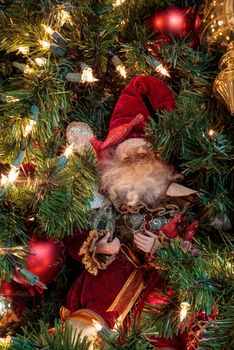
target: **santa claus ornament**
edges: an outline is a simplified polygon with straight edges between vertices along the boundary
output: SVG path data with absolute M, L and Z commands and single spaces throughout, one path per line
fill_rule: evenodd
M 171 240 L 183 241 L 183 233 L 186 239 L 191 239 L 196 225 L 190 226 L 184 222 L 184 216 L 190 205 L 190 197 L 197 192 L 176 183 L 181 177 L 164 161 L 157 157 L 144 138 L 144 128 L 153 117 L 156 110 L 164 109 L 168 112 L 174 108 L 175 100 L 169 87 L 163 82 L 151 76 L 140 75 L 132 79 L 123 91 L 111 116 L 109 133 L 104 141 L 100 141 L 93 137 L 91 141 L 96 151 L 100 173 L 100 190 L 104 198 L 100 208 L 96 208 L 89 230 L 75 233 L 73 237 L 66 237 L 66 243 L 67 251 L 77 260 L 84 264 L 85 269 L 72 286 L 68 295 L 66 317 L 77 331 L 82 330 L 95 343 L 94 337 L 95 333 L 92 321 L 93 315 L 106 324 L 109 329 L 113 329 L 117 323 L 123 323 L 136 304 L 142 306 L 136 311 L 140 314 L 146 300 L 151 301 L 155 288 L 161 289 L 164 283 L 157 269 L 156 256 L 159 249 L 167 247 Z M 183 349 L 169 339 L 165 342 L 157 340 L 160 345 L 175 350 Z M 75 320 L 70 320 L 73 314 Z

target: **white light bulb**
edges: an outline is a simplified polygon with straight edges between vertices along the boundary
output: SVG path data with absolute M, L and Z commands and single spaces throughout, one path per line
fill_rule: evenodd
M 187 314 L 190 309 L 191 306 L 190 305 L 188 302 L 182 302 L 180 305 L 181 310 L 180 311 L 180 320 L 181 322 L 186 318 Z
M 113 8 L 117 7 L 121 5 L 126 1 L 124 0 L 116 0 L 113 4 Z
M 71 20 L 71 16 L 70 15 L 67 11 L 63 10 L 61 10 L 61 25 L 63 26 L 67 21 Z
M 10 171 L 8 175 L 9 182 L 12 183 L 16 180 L 19 174 L 19 170 L 17 168 L 13 167 Z
M 215 135 L 215 131 L 212 129 L 211 128 L 208 132 L 208 134 L 211 138 L 212 137 Z
M 88 67 L 85 67 L 82 72 L 81 77 L 81 81 L 84 82 L 94 82 L 98 80 L 99 79 L 96 79 L 93 75 L 93 73 L 92 68 Z
M 18 49 L 21 53 L 25 54 L 25 55 L 29 53 L 29 47 L 20 46 Z
M 14 103 L 20 101 L 20 99 L 16 98 L 17 97 L 7 95 L 6 98 L 6 102 L 9 103 Z
M 29 75 L 34 73 L 36 71 L 34 69 L 27 65 L 26 66 L 24 70 L 24 74 L 29 74 Z
M 126 70 L 124 65 L 120 65 L 116 67 L 116 71 L 118 71 L 122 77 L 126 78 L 127 76 Z
M 36 123 L 36 122 L 35 120 L 31 120 L 30 119 L 29 124 L 28 123 L 25 127 L 24 133 L 24 137 L 25 137 L 30 133 L 31 133 L 33 127 Z
M 168 72 L 163 66 L 161 63 L 158 67 L 157 65 L 156 71 L 165 76 L 171 77 L 170 76 Z
M 73 145 L 71 145 L 73 144 L 69 145 L 66 149 L 64 153 L 64 156 L 68 158 L 73 152 Z
M 39 40 L 39 42 L 43 49 L 49 49 L 50 47 L 50 43 L 46 41 L 42 40 Z
M 6 178 L 8 177 L 3 174 L 1 174 L 1 178 L 2 176 L 1 181 L 1 185 L 4 186 L 6 184 L 8 179 Z
M 52 33 L 53 35 L 54 30 L 50 27 L 44 24 L 42 24 L 43 27 L 47 33 L 51 35 Z
M 35 61 L 37 65 L 41 67 L 46 65 L 47 61 L 47 59 L 42 57 L 42 58 L 37 57 L 36 59 L 35 57 Z

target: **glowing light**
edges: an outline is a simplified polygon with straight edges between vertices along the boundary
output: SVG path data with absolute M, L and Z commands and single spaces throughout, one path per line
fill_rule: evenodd
M 50 43 L 46 41 L 42 40 L 39 40 L 39 42 L 43 49 L 49 49 L 50 47 Z
M 26 65 L 24 70 L 24 74 L 32 74 L 36 71 L 34 69 L 27 65 Z
M 86 82 L 94 82 L 98 80 L 99 79 L 96 79 L 93 75 L 93 73 L 92 68 L 88 67 L 88 66 L 83 64 L 82 66 L 81 81 L 81 82 L 85 83 Z
M 112 4 L 113 6 L 113 8 L 115 8 L 123 4 L 126 0 L 117 0 Z
M 67 21 L 71 21 L 71 17 L 69 13 L 67 11 L 63 10 L 62 9 L 60 14 L 61 16 L 61 25 L 63 26 Z
M 127 75 L 125 67 L 122 63 L 121 65 L 120 65 L 116 67 L 116 71 L 118 71 L 121 76 L 125 78 L 127 77 Z
M 16 98 L 17 97 L 7 95 L 6 98 L 6 102 L 9 103 L 14 103 L 20 101 L 20 99 Z
M 8 175 L 8 179 L 10 183 L 13 183 L 17 178 L 19 174 L 19 169 L 18 169 L 14 167 L 13 166 Z
M 18 49 L 21 53 L 25 54 L 25 55 L 29 53 L 29 47 L 20 46 Z
M 73 145 L 71 145 L 73 144 L 69 145 L 66 149 L 64 153 L 64 156 L 68 158 L 73 152 Z
M 7 183 L 8 179 L 7 176 L 6 176 L 3 174 L 1 174 L 1 178 L 2 176 L 1 181 L 1 185 L 3 186 Z
M 35 72 L 34 69 L 29 66 L 29 65 L 17 62 L 13 62 L 12 65 L 16 68 L 18 69 L 25 74 L 31 74 Z
M 222 20 L 220 20 L 217 22 L 219 26 L 222 26 L 224 23 L 224 21 Z
M 29 134 L 30 134 L 33 128 L 33 127 L 36 123 L 36 121 L 31 119 L 29 122 L 30 123 L 26 125 L 24 132 L 24 137 L 25 137 Z
M 213 129 L 210 129 L 208 132 L 208 136 L 210 137 L 214 137 L 216 133 Z
M 187 314 L 190 309 L 191 306 L 190 305 L 188 302 L 182 302 L 180 305 L 180 320 L 181 322 L 186 318 Z
M 166 67 L 165 69 L 161 63 L 158 67 L 157 65 L 156 71 L 161 74 L 165 76 L 171 77 L 170 76 L 170 75 L 166 69 Z
M 51 35 L 52 33 L 53 35 L 54 30 L 50 27 L 44 24 L 42 24 L 43 27 L 47 33 Z
M 35 57 L 35 61 L 37 65 L 41 67 L 46 65 L 47 61 L 47 59 L 45 58 L 41 58 L 37 57 L 36 59 Z
M 114 55 L 111 53 L 113 55 L 111 61 L 112 59 L 112 62 L 116 68 L 116 70 L 122 77 L 126 78 L 127 76 L 125 67 L 120 59 L 117 55 Z

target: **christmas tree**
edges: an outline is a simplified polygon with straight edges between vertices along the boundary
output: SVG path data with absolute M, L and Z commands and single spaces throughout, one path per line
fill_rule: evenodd
M 82 271 L 83 266 L 66 256 L 64 240 L 75 232 L 89 229 L 95 206 L 99 181 L 94 148 L 86 145 L 93 134 L 99 140 L 105 140 L 108 133 L 110 119 L 121 92 L 133 78 L 142 75 L 156 77 L 169 86 L 176 100 L 175 108 L 168 113 L 164 110 L 153 110 L 148 100 L 144 101 L 150 113 L 150 120 L 145 130 L 145 137 L 155 151 L 172 164 L 184 176 L 183 183 L 198 192 L 195 213 L 200 225 L 194 218 L 187 231 L 195 251 L 192 255 L 175 241 L 157 254 L 157 267 L 172 292 L 166 294 L 156 290 L 149 301 L 154 308 L 145 307 L 140 320 L 130 316 L 127 324 L 121 325 L 114 331 L 101 328 L 100 337 L 104 340 L 98 348 L 109 349 L 156 349 L 153 339 L 156 335 L 168 339 L 182 333 L 187 350 L 204 349 L 234 349 L 233 258 L 232 216 L 233 208 L 232 194 L 233 126 L 234 103 L 233 96 L 233 60 L 234 54 L 233 21 L 234 5 L 233 1 L 153 0 L 79 0 L 75 1 L 49 0 L 7 0 L 0 2 L 0 118 L 0 161 L 1 173 L 0 198 L 0 349 L 90 349 L 90 342 L 79 335 L 74 339 L 71 326 L 58 321 L 60 307 L 65 305 L 69 288 Z

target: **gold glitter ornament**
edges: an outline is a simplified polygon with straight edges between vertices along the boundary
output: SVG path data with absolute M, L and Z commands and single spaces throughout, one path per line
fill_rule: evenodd
M 213 87 L 213 91 L 215 96 L 223 103 L 224 103 L 232 115 L 234 115 L 234 41 L 233 41 L 229 44 L 227 52 L 222 56 L 222 57 L 219 65 L 222 70 L 217 76 L 214 82 Z
M 234 0 L 208 0 L 201 6 L 200 11 L 201 18 L 200 35 L 200 40 L 202 48 L 206 50 L 217 52 L 222 54 L 226 51 L 227 47 L 232 40 L 234 40 Z
M 74 121 L 69 124 L 66 130 L 66 137 L 69 144 L 72 144 L 73 148 L 74 151 L 78 151 L 78 152 L 83 150 L 87 147 L 91 146 L 90 140 L 93 136 L 94 135 L 92 130 L 89 125 L 83 122 Z

